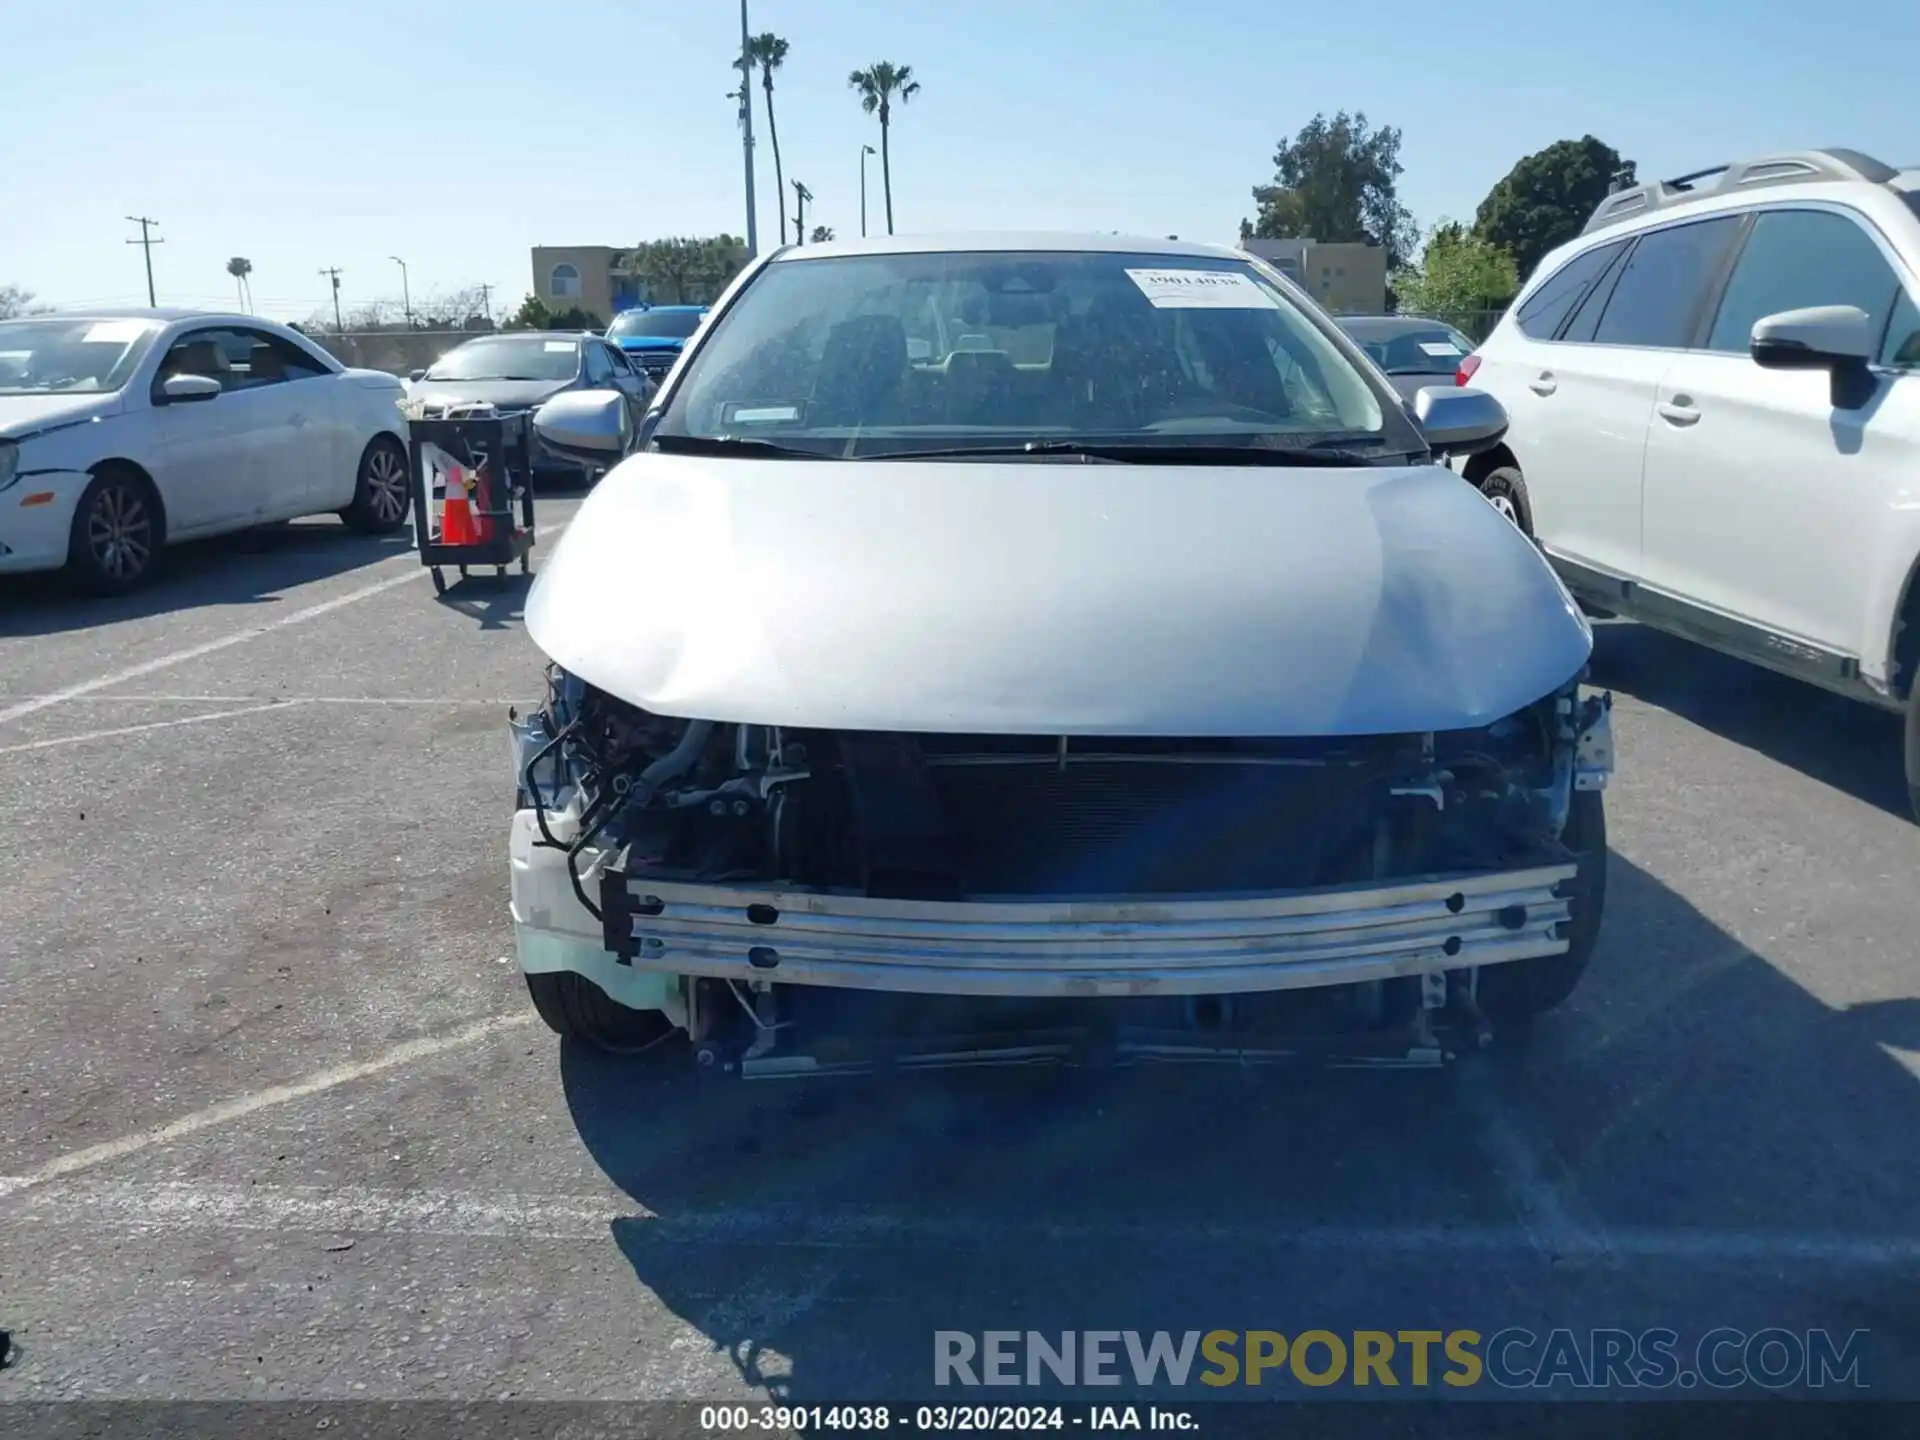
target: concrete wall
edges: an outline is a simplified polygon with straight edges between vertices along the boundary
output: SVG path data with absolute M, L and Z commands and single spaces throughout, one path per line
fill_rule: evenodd
M 1386 308 L 1386 253 L 1381 247 L 1351 242 L 1321 242 L 1306 238 L 1256 239 L 1242 241 L 1243 249 L 1269 262 L 1307 289 L 1324 308 L 1334 313 L 1379 314 Z

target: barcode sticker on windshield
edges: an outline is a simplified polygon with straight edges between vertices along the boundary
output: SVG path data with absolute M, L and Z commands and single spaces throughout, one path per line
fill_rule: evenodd
M 1155 308 L 1201 308 L 1268 309 L 1277 308 L 1277 301 L 1250 277 L 1237 271 L 1182 269 L 1127 269 L 1125 273 Z
M 1421 342 L 1419 348 L 1429 356 L 1439 358 L 1458 356 L 1463 353 L 1456 344 L 1449 342 Z
M 575 342 L 569 341 L 547 341 L 544 345 L 545 353 L 557 353 L 561 354 L 572 353 L 576 348 Z
M 148 329 L 148 322 L 141 320 L 118 320 L 94 323 L 84 334 L 82 343 L 108 343 L 127 344 L 140 338 Z

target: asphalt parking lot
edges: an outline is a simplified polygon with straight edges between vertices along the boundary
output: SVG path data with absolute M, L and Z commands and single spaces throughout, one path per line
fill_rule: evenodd
M 525 581 L 475 582 L 438 603 L 405 542 L 366 541 L 319 520 L 186 551 L 150 592 L 99 602 L 14 583 L 0 594 L 0 1318 L 18 1347 L 0 1398 L 927 1398 L 936 1329 L 1463 1329 L 1624 1327 L 1865 1330 L 1873 1391 L 1920 1396 L 1912 1285 L 1920 1275 L 1920 830 L 1904 817 L 1898 721 L 1625 625 L 1602 625 L 1596 678 L 1617 691 L 1610 902 L 1595 970 L 1527 1046 L 1432 1075 L 966 1075 L 818 1088 L 698 1086 L 686 1067 L 563 1053 L 526 1004 L 505 911 L 506 705 L 536 697 L 539 657 L 520 626 Z M 576 502 L 544 505 L 549 531 Z

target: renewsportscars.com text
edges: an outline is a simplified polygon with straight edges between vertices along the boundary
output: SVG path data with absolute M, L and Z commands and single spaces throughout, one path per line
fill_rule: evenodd
M 1067 1386 L 1212 1387 L 1279 1385 L 1429 1388 L 1494 1386 L 1522 1390 L 1718 1389 L 1867 1388 L 1864 1360 L 1867 1332 L 1713 1329 L 1689 1339 L 1670 1329 L 1555 1329 L 1543 1332 L 1512 1326 L 1489 1333 L 1466 1329 L 1250 1331 L 935 1331 L 935 1385 L 971 1387 Z

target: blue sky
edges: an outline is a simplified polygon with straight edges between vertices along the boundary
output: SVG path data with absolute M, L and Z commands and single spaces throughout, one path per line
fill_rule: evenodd
M 744 229 L 740 146 L 730 89 L 739 15 L 732 0 L 583 0 L 549 5 L 376 1 L 0 0 L 7 78 L 0 92 L 0 278 L 58 304 L 144 299 L 144 277 L 128 214 L 157 216 L 166 243 L 153 252 L 162 303 L 230 304 L 229 255 L 250 256 L 261 310 L 297 319 L 329 303 L 321 266 L 340 265 L 346 303 L 399 296 L 398 254 L 408 261 L 415 297 L 483 281 L 510 307 L 530 288 L 530 245 L 608 243 Z M 1277 142 L 1319 112 L 1348 108 L 1404 131 L 1402 197 L 1422 224 L 1467 215 L 1517 158 L 1556 139 L 1593 132 L 1653 173 L 1670 174 L 1773 148 L 1846 143 L 1894 163 L 1920 163 L 1910 98 L 1920 41 L 1920 4 L 1872 0 L 1849 16 L 1800 0 L 1617 0 L 1601 5 L 1523 3 L 1292 5 L 1271 0 L 752 0 L 752 29 L 780 32 L 793 46 L 775 89 L 785 171 L 813 190 L 812 220 L 857 235 L 860 146 L 878 131 L 845 84 L 848 70 L 881 58 L 911 64 L 924 87 L 894 125 L 896 227 L 1097 229 L 1233 241 Z M 762 233 L 773 230 L 772 155 L 756 109 Z M 878 162 L 870 162 L 870 224 L 880 227 Z

